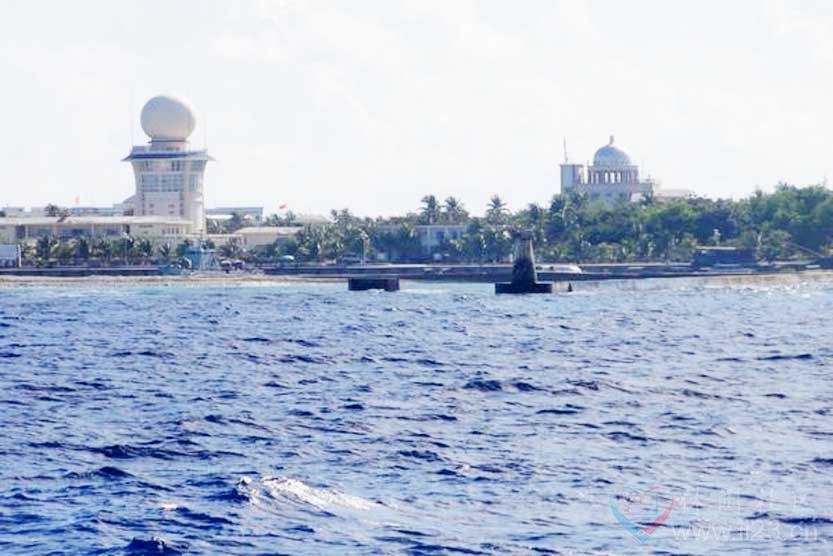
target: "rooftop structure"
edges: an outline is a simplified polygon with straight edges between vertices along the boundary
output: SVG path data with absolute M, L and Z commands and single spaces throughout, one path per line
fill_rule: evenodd
M 237 214 L 257 224 L 263 221 L 264 207 L 217 207 L 215 208 L 206 209 L 206 216 L 216 220 L 221 220 L 230 219 L 232 215 Z

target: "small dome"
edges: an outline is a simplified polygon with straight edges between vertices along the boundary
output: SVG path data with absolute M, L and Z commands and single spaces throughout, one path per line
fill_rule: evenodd
M 176 97 L 165 95 L 160 95 L 152 98 L 145 104 L 141 112 L 141 124 L 144 131 L 153 141 L 185 141 L 195 128 L 196 120 L 193 109 L 187 102 Z
M 614 146 L 614 137 L 611 135 L 609 144 L 602 147 L 596 151 L 593 162 L 594 166 L 611 167 L 616 167 L 631 166 L 631 161 L 628 155 L 620 149 Z

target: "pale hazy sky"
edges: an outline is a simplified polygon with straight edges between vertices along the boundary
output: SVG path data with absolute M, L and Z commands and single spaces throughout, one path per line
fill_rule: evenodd
M 110 205 L 133 193 L 130 165 L 119 161 L 129 152 L 131 127 L 136 144 L 146 141 L 137 120 L 143 102 L 157 93 L 183 94 L 197 109 L 199 121 L 191 146 L 201 147 L 206 134 L 210 153 L 218 160 L 206 170 L 207 205 L 263 205 L 272 210 L 282 203 L 303 214 L 347 206 L 360 215 L 392 214 L 417 208 L 424 193 L 459 196 L 470 210 L 480 213 L 489 197 L 498 192 L 514 210 L 530 202 L 546 202 L 559 188 L 558 169 L 566 136 L 570 158 L 585 163 L 612 133 L 635 162 L 667 188 L 688 188 L 712 197 L 738 197 L 783 180 L 799 184 L 818 182 L 833 174 L 830 132 L 833 104 L 833 1 L 776 1 L 499 0 L 255 1 L 0 1 L 0 206 L 58 204 Z

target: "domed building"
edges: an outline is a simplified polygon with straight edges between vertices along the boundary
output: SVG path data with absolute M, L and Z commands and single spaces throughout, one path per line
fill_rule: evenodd
M 159 95 L 148 100 L 141 112 L 141 127 L 151 140 L 147 145 L 135 146 L 124 160 L 132 163 L 136 186 L 135 194 L 129 201 L 135 216 L 156 216 L 186 221 L 190 234 L 203 234 L 206 230 L 205 207 L 203 189 L 203 179 L 206 163 L 212 159 L 205 150 L 190 150 L 188 139 L 196 125 L 196 117 L 189 103 L 173 96 Z
M 620 201 L 634 201 L 654 193 L 655 184 L 651 179 L 640 180 L 638 165 L 634 165 L 627 153 L 614 144 L 614 137 L 611 136 L 608 144 L 603 146 L 596 151 L 592 165 L 571 164 L 567 159 L 561 166 L 561 194 L 577 192 L 611 204 Z

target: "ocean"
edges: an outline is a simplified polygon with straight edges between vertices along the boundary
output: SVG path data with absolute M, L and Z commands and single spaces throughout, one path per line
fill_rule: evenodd
M 491 284 L 405 284 L 399 293 L 347 292 L 345 284 L 131 285 L 76 284 L 0 288 L 0 554 L 413 554 L 833 554 L 833 282 L 756 283 L 675 279 L 662 281 L 577 283 L 575 292 L 541 296 L 494 296 Z

